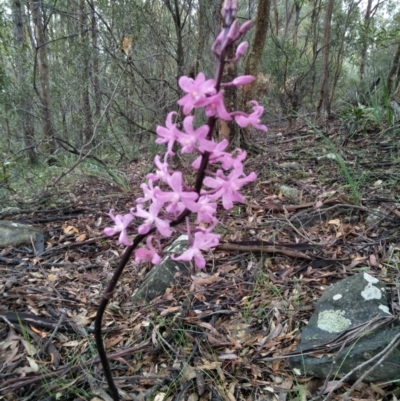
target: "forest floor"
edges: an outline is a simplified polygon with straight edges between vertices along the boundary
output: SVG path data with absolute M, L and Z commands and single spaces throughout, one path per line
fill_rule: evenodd
M 280 400 L 325 400 L 335 377 L 330 378 L 324 387 L 324 381 L 310 377 L 295 376 L 289 366 L 288 358 L 279 358 L 297 347 L 302 329 L 310 317 L 317 301 L 329 285 L 365 269 L 387 284 L 393 297 L 392 314 L 399 314 L 397 294 L 400 262 L 398 193 L 400 189 L 400 160 L 399 129 L 367 130 L 350 135 L 336 120 L 321 129 L 299 126 L 291 132 L 273 125 L 267 135 L 251 138 L 265 150 L 247 160 L 246 171 L 257 171 L 258 179 L 244 188 L 247 204 L 238 205 L 230 211 L 220 210 L 220 231 L 224 243 L 232 246 L 217 248 L 207 255 L 207 269 L 179 279 L 179 284 L 148 304 L 134 304 L 131 299 L 133 291 L 140 285 L 151 266 L 128 264 L 107 309 L 104 319 L 105 344 L 116 383 L 124 400 Z M 5 213 L 0 218 L 38 226 L 46 232 L 46 250 L 38 257 L 30 246 L 9 247 L 0 251 L 0 400 L 109 400 L 93 337 L 93 323 L 99 301 L 124 249 L 112 238 L 104 237 L 103 228 L 111 223 L 107 212 L 113 207 L 118 213 L 126 212 L 141 193 L 139 185 L 151 167 L 146 155 L 122 169 L 130 181 L 131 192 L 123 192 L 114 184 L 92 177 L 80 176 L 75 183 L 58 196 L 64 199 L 63 207 L 31 206 L 27 209 Z M 397 384 L 373 383 L 359 385 L 350 396 L 352 400 L 396 400 L 400 395 L 400 388 Z M 340 400 L 352 384 L 344 384 L 329 397 Z M 274 244 L 289 245 L 283 253 Z M 260 242 L 273 244 L 266 252 Z

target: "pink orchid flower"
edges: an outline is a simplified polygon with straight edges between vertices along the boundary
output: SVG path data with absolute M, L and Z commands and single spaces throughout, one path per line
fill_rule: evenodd
M 227 210 L 232 209 L 233 205 L 233 202 L 244 202 L 244 197 L 238 192 L 242 186 L 249 182 L 254 181 L 257 177 L 254 171 L 247 176 L 240 178 L 242 171 L 234 169 L 228 176 L 225 176 L 222 171 L 223 170 L 218 170 L 215 178 L 209 177 L 205 177 L 204 184 L 209 187 L 215 189 L 214 193 L 208 195 L 211 200 L 215 200 L 222 197 L 223 207 Z
M 264 110 L 264 107 L 259 105 L 257 101 L 254 100 L 249 102 L 254 105 L 253 108 L 253 113 L 250 114 L 246 116 L 244 115 L 235 115 L 234 117 L 236 122 L 240 127 L 244 128 L 250 125 L 251 125 L 256 128 L 263 131 L 267 131 L 267 127 L 264 125 L 260 124 L 260 118 Z
M 195 149 L 196 145 L 201 139 L 205 139 L 209 131 L 208 125 L 204 125 L 194 130 L 193 126 L 194 116 L 189 116 L 184 119 L 183 124 L 185 133 L 178 134 L 177 140 L 182 146 L 181 154 L 187 153 L 191 153 Z
M 228 113 L 225 107 L 223 100 L 223 91 L 221 91 L 215 95 L 210 97 L 206 106 L 205 113 L 207 117 L 210 117 L 215 116 L 223 119 L 229 121 L 232 119 L 231 115 Z
M 175 141 L 177 137 L 179 131 L 176 127 L 176 124 L 172 124 L 172 116 L 178 113 L 174 112 L 170 112 L 167 117 L 166 122 L 166 127 L 160 126 L 156 127 L 156 131 L 160 138 L 157 138 L 155 142 L 158 144 L 162 144 L 167 143 L 168 154 L 173 155 L 172 149 Z
M 183 113 L 186 115 L 190 113 L 193 109 L 193 108 L 202 107 L 209 103 L 208 96 L 215 94 L 215 80 L 213 79 L 206 80 L 204 73 L 199 73 L 194 81 L 192 78 L 184 76 L 181 77 L 178 82 L 183 91 L 187 93 L 183 98 L 178 101 L 179 105 L 183 106 Z
M 153 200 L 155 197 L 154 192 L 156 188 L 160 188 L 157 186 L 155 189 L 153 186 L 153 181 L 151 180 L 150 179 L 148 184 L 144 183 L 140 185 L 143 191 L 145 196 L 143 197 L 137 198 L 136 202 L 139 203 L 143 203 L 149 200 Z
M 135 262 L 138 263 L 143 261 L 146 262 L 150 262 L 154 264 L 158 264 L 161 262 L 161 258 L 158 254 L 156 249 L 152 244 L 152 240 L 153 236 L 148 236 L 146 240 L 147 249 L 145 248 L 140 248 L 135 250 Z
M 161 163 L 160 156 L 156 154 L 154 161 L 155 164 L 158 169 L 157 169 L 155 174 L 153 173 L 148 174 L 146 177 L 154 182 L 155 182 L 161 179 L 164 182 L 166 182 L 168 177 L 169 177 L 168 163 L 166 161 L 162 162 Z
M 220 235 L 209 232 L 205 230 L 206 231 L 199 231 L 194 234 L 194 240 L 192 246 L 186 251 L 178 257 L 171 256 L 175 260 L 182 260 L 189 261 L 194 259 L 195 265 L 199 268 L 204 268 L 206 264 L 202 251 L 206 251 L 213 247 L 218 246 L 219 242 Z
M 223 151 L 228 147 L 229 143 L 228 139 L 224 139 L 219 143 L 205 139 L 200 141 L 199 146 L 199 151 L 203 153 L 206 151 L 210 153 L 209 159 L 209 163 L 216 163 L 222 161 L 226 158 L 232 158 L 230 154 Z M 200 155 L 192 164 L 192 168 L 193 167 L 197 169 L 200 167 L 201 157 Z
M 119 243 L 128 246 L 132 245 L 132 240 L 128 236 L 126 230 L 130 223 L 135 217 L 130 213 L 123 215 L 114 215 L 114 209 L 110 209 L 109 215 L 116 225 L 113 227 L 106 227 L 104 230 L 104 234 L 108 236 L 112 236 L 120 232 Z
M 211 223 L 215 224 L 218 220 L 214 215 L 217 209 L 217 203 L 211 203 L 208 196 L 201 196 L 197 202 L 193 202 L 189 201 L 186 203 L 186 207 L 193 212 L 197 213 L 196 224 L 205 223 Z
M 172 232 L 167 221 L 163 220 L 157 216 L 162 206 L 162 204 L 158 202 L 153 202 L 150 206 L 148 211 L 143 210 L 142 204 L 137 205 L 137 210 L 134 214 L 139 217 L 141 217 L 145 219 L 144 223 L 140 226 L 139 226 L 138 230 L 139 234 L 147 234 L 154 222 L 156 226 L 161 235 L 167 237 L 171 236 Z
M 167 212 L 172 213 L 178 213 L 182 212 L 186 205 L 187 201 L 194 201 L 198 198 L 198 194 L 195 192 L 188 192 L 183 190 L 183 181 L 181 172 L 175 172 L 170 176 L 168 180 L 168 184 L 173 191 L 174 192 L 166 192 L 158 190 L 156 194 L 156 198 L 163 203 L 169 202 L 169 204 L 166 208 Z

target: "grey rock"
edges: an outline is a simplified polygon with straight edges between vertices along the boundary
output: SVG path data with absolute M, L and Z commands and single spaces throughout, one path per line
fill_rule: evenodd
M 317 156 L 317 160 L 318 164 L 329 164 L 332 162 L 339 161 L 339 157 L 337 154 L 333 153 L 326 153 L 328 154 L 318 157 Z
M 146 276 L 143 282 L 140 286 L 134 293 L 132 297 L 133 302 L 138 301 L 150 301 L 158 296 L 162 295 L 168 287 L 170 287 L 176 283 L 176 273 L 189 274 L 191 270 L 190 263 L 188 262 L 176 261 L 171 258 L 171 254 L 182 254 L 188 247 L 188 238 L 186 235 L 182 235 L 174 241 L 170 246 L 165 249 L 165 256 L 159 265 L 154 266 Z
M 43 252 L 44 248 L 44 237 L 42 232 L 38 229 L 34 227 L 27 225 L 16 223 L 9 221 L 4 220 L 0 220 L 0 247 L 5 247 L 11 245 L 17 245 L 25 243 L 29 244 L 33 243 L 36 251 L 39 253 Z
M 281 185 L 279 189 L 283 196 L 292 201 L 297 201 L 299 196 L 299 190 L 296 188 L 285 185 Z
M 315 311 L 308 324 L 303 330 L 300 344 L 297 351 L 309 350 L 314 347 L 329 343 L 345 331 L 378 317 L 390 317 L 386 292 L 384 284 L 367 273 L 362 273 L 345 279 L 328 288 L 317 303 Z M 310 355 L 295 357 L 290 360 L 291 366 L 297 373 L 325 378 L 330 374 L 334 377 L 342 377 L 383 350 L 400 331 L 400 325 L 392 324 L 367 333 L 341 350 L 329 353 L 317 358 Z M 400 375 L 400 347 L 397 347 L 384 362 L 375 369 L 366 377 L 364 381 L 389 380 L 399 379 Z M 349 376 L 349 380 L 356 380 L 375 363 L 373 362 Z M 335 357 L 337 362 L 332 370 L 332 363 Z
M 365 224 L 366 228 L 369 228 L 381 222 L 385 217 L 389 213 L 385 210 L 380 209 L 382 208 L 378 208 L 372 213 L 368 214 L 368 215 L 365 220 Z
M 279 165 L 279 167 L 284 169 L 287 170 L 300 170 L 304 169 L 304 166 L 302 164 L 293 162 L 284 162 Z

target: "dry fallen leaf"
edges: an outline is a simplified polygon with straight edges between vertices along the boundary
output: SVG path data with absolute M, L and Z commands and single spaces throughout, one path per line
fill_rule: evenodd
M 86 238 L 87 237 L 86 234 L 83 234 L 79 235 L 76 239 L 77 242 L 83 242 Z

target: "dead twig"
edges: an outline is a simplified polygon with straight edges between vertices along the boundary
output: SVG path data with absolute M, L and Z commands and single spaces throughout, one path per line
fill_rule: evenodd
M 277 245 L 240 245 L 228 243 L 224 243 L 219 245 L 216 249 L 221 250 L 231 250 L 245 252 L 254 252 L 273 253 L 277 253 L 284 254 L 291 257 L 295 258 L 299 258 L 308 260 L 312 260 L 311 257 L 303 253 L 283 246 Z
M 365 367 L 365 366 L 378 359 L 378 360 L 371 368 L 367 369 L 344 395 L 343 400 L 348 400 L 351 394 L 359 383 L 363 380 L 387 358 L 397 345 L 400 339 L 400 332 L 392 340 L 385 348 L 385 349 L 380 352 L 368 360 L 359 365 L 346 374 L 343 378 L 339 380 L 327 395 L 323 401 L 328 401 L 332 394 L 340 384 L 344 382 L 352 375 L 357 371 Z

